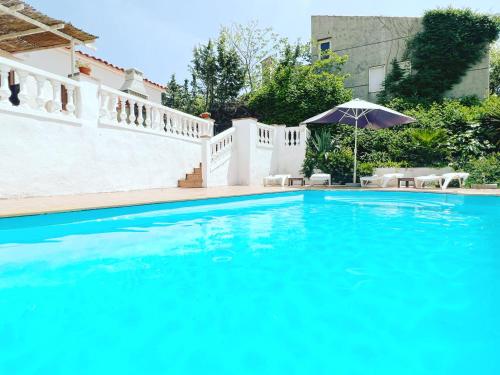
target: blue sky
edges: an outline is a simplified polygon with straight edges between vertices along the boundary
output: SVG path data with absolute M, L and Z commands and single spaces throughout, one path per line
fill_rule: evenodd
M 272 26 L 276 32 L 293 40 L 299 39 L 308 40 L 310 35 L 310 15 L 367 15 L 420 16 L 427 9 L 452 5 L 456 7 L 468 7 L 482 12 L 500 13 L 500 3 L 496 0 L 455 1 L 423 0 L 416 1 L 374 0 L 250 0 L 241 1 L 233 0 L 97 0 L 74 1 L 62 0 L 27 0 L 31 5 L 53 17 L 71 22 L 76 26 L 100 37 L 96 43 L 97 51 L 85 51 L 103 58 L 123 67 L 135 67 L 141 69 L 147 77 L 161 83 L 167 82 L 171 74 L 175 73 L 180 79 L 188 76 L 188 65 L 191 59 L 193 46 L 216 36 L 221 25 L 229 25 L 233 23 L 245 23 L 251 20 L 257 20 L 262 27 Z

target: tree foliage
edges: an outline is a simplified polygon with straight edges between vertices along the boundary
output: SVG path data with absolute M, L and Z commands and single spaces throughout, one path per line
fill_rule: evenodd
M 489 44 L 497 39 L 500 31 L 500 26 L 497 19 L 488 15 L 480 14 L 467 9 L 458 9 L 449 8 L 426 11 L 422 21 L 422 30 L 409 40 L 405 54 L 411 63 L 412 74 L 403 77 L 398 74 L 388 76 L 385 81 L 385 89 L 380 96 L 382 100 L 388 100 L 395 97 L 401 97 L 418 102 L 432 102 L 441 100 L 444 94 L 460 81 L 469 69 L 483 58 L 489 49 Z
M 491 48 L 490 55 L 490 93 L 493 94 L 500 95 L 500 49 L 499 45 L 496 45 Z
M 330 52 L 328 58 L 311 63 L 310 49 L 308 45 L 298 44 L 294 46 L 287 44 L 282 51 L 281 56 L 270 71 L 270 75 L 255 92 L 250 95 L 248 105 L 258 118 L 267 123 L 274 123 L 292 125 L 296 125 L 307 118 L 324 111 L 350 99 L 352 93 L 344 87 L 345 76 L 339 70 L 347 59 Z
M 370 174 L 375 167 L 401 166 L 414 167 L 440 167 L 449 166 L 471 172 L 472 165 L 481 165 L 482 173 L 490 173 L 485 170 L 496 165 L 491 158 L 499 156 L 500 118 L 500 97 L 494 96 L 476 105 L 467 105 L 458 100 L 448 100 L 428 106 L 421 105 L 413 106 L 399 99 L 392 102 L 388 105 L 418 120 L 413 124 L 378 130 L 358 129 L 358 171 L 360 175 Z M 348 155 L 345 149 L 353 150 L 354 134 L 352 126 L 344 125 L 311 127 L 312 135 L 306 153 L 303 169 L 307 176 L 316 168 L 332 174 L 332 178 L 338 182 L 346 182 L 346 176 L 352 176 L 352 163 L 349 170 L 349 174 L 345 171 Z M 321 138 L 321 149 L 315 146 Z M 344 161 L 338 161 L 341 155 Z M 340 155 L 338 150 L 344 150 Z
M 244 70 L 245 80 L 245 89 L 249 92 L 253 91 L 260 85 L 262 70 L 260 64 L 265 58 L 275 55 L 276 51 L 283 40 L 279 35 L 275 33 L 271 27 L 261 28 L 257 21 L 253 20 L 245 24 L 232 24 L 230 27 L 221 27 L 221 34 L 228 42 L 231 47 L 237 52 Z
M 191 67 L 192 77 L 191 81 L 186 79 L 182 85 L 178 84 L 173 74 L 163 97 L 163 101 L 165 105 L 196 115 L 206 111 L 211 112 L 214 119 L 219 123 L 226 121 L 238 100 L 239 95 L 244 84 L 244 70 L 236 51 L 233 47 L 229 46 L 225 36 L 221 34 L 215 42 L 211 40 L 194 48 Z

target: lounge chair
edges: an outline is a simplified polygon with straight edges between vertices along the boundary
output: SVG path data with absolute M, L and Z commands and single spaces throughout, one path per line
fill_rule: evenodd
M 447 188 L 449 184 L 452 180 L 458 180 L 460 188 L 462 188 L 465 182 L 469 176 L 469 173 L 461 172 L 453 172 L 451 173 L 446 173 L 442 175 L 444 182 L 442 182 L 441 189 L 443 190 Z
M 418 187 L 416 182 L 420 182 L 420 188 L 424 187 L 426 182 L 438 182 L 441 189 L 446 190 L 449 184 L 453 180 L 459 180 L 459 186 L 462 187 L 464 183 L 467 179 L 469 177 L 469 173 L 461 172 L 452 172 L 450 173 L 446 173 L 440 176 L 435 175 L 421 176 L 415 178 L 416 183 L 416 187 Z
M 264 186 L 273 185 L 280 185 L 284 187 L 287 181 L 287 180 L 292 176 L 288 174 L 286 175 L 272 175 L 265 177 L 263 182 Z
M 312 184 L 315 182 L 319 182 L 322 184 L 328 183 L 328 186 L 332 185 L 331 184 L 331 176 L 330 174 L 322 173 L 313 173 L 309 178 L 310 183 Z
M 438 183 L 441 188 L 442 186 L 442 182 L 443 178 L 444 177 L 433 174 L 430 175 L 422 176 L 415 177 L 415 188 L 424 188 L 426 183 Z
M 385 174 L 381 176 L 376 175 L 370 176 L 361 177 L 360 179 L 361 185 L 362 187 L 366 187 L 371 183 L 379 186 L 385 188 L 391 181 L 396 180 L 396 182 L 398 178 L 403 178 L 405 174 L 401 173 L 388 173 L 390 174 Z

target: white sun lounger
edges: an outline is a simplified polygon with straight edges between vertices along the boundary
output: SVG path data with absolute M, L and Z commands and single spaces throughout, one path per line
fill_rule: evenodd
M 314 173 L 316 174 L 312 174 L 309 179 L 310 183 L 313 184 L 314 182 L 318 182 L 322 184 L 328 183 L 328 185 L 331 185 L 331 176 L 330 174 L 322 173 Z
M 438 183 L 441 188 L 442 184 L 442 180 L 443 180 L 442 176 L 431 174 L 432 175 L 421 176 L 415 177 L 415 187 L 418 188 L 424 188 L 426 183 Z
M 376 175 L 370 176 L 361 177 L 360 179 L 362 188 L 363 187 L 367 187 L 370 183 L 381 186 L 382 187 L 387 187 L 387 186 L 391 181 L 396 180 L 399 178 L 403 178 L 405 174 L 401 173 L 391 173 L 389 174 L 385 174 L 381 176 Z
M 264 186 L 273 185 L 280 185 L 284 187 L 287 181 L 287 180 L 292 176 L 288 174 L 286 175 L 272 175 L 265 177 L 263 182 Z
M 449 184 L 453 180 L 459 180 L 459 186 L 462 187 L 464 183 L 469 176 L 469 173 L 461 172 L 452 172 L 450 173 L 446 173 L 440 176 L 436 175 L 431 175 L 415 177 L 416 187 L 424 188 L 425 183 L 432 182 L 438 182 L 441 189 L 446 190 Z
M 450 173 L 446 173 L 442 175 L 444 182 L 442 182 L 441 189 L 443 190 L 447 188 L 449 184 L 452 180 L 458 180 L 460 188 L 462 187 L 469 176 L 469 173 L 461 172 L 454 172 Z

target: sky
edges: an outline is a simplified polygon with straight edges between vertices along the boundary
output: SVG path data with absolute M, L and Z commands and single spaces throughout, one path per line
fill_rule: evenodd
M 92 0 L 79 1 L 59 0 L 26 0 L 30 5 L 52 17 L 63 20 L 99 37 L 95 43 L 97 50 L 82 49 L 83 51 L 105 59 L 116 65 L 126 68 L 134 67 L 143 71 L 146 77 L 159 83 L 166 83 L 174 72 L 180 80 L 189 77 L 189 64 L 192 58 L 193 47 L 217 36 L 221 26 L 236 23 L 245 23 L 256 20 L 261 27 L 272 27 L 277 33 L 294 41 L 298 39 L 308 41 L 310 37 L 310 15 L 350 15 L 421 16 L 425 10 L 452 5 L 456 7 L 468 7 L 480 12 L 493 13 L 500 13 L 500 1 L 496 0 L 455 1 L 423 0 L 416 1 L 372 0 L 249 0 L 244 1 L 228 0 Z

